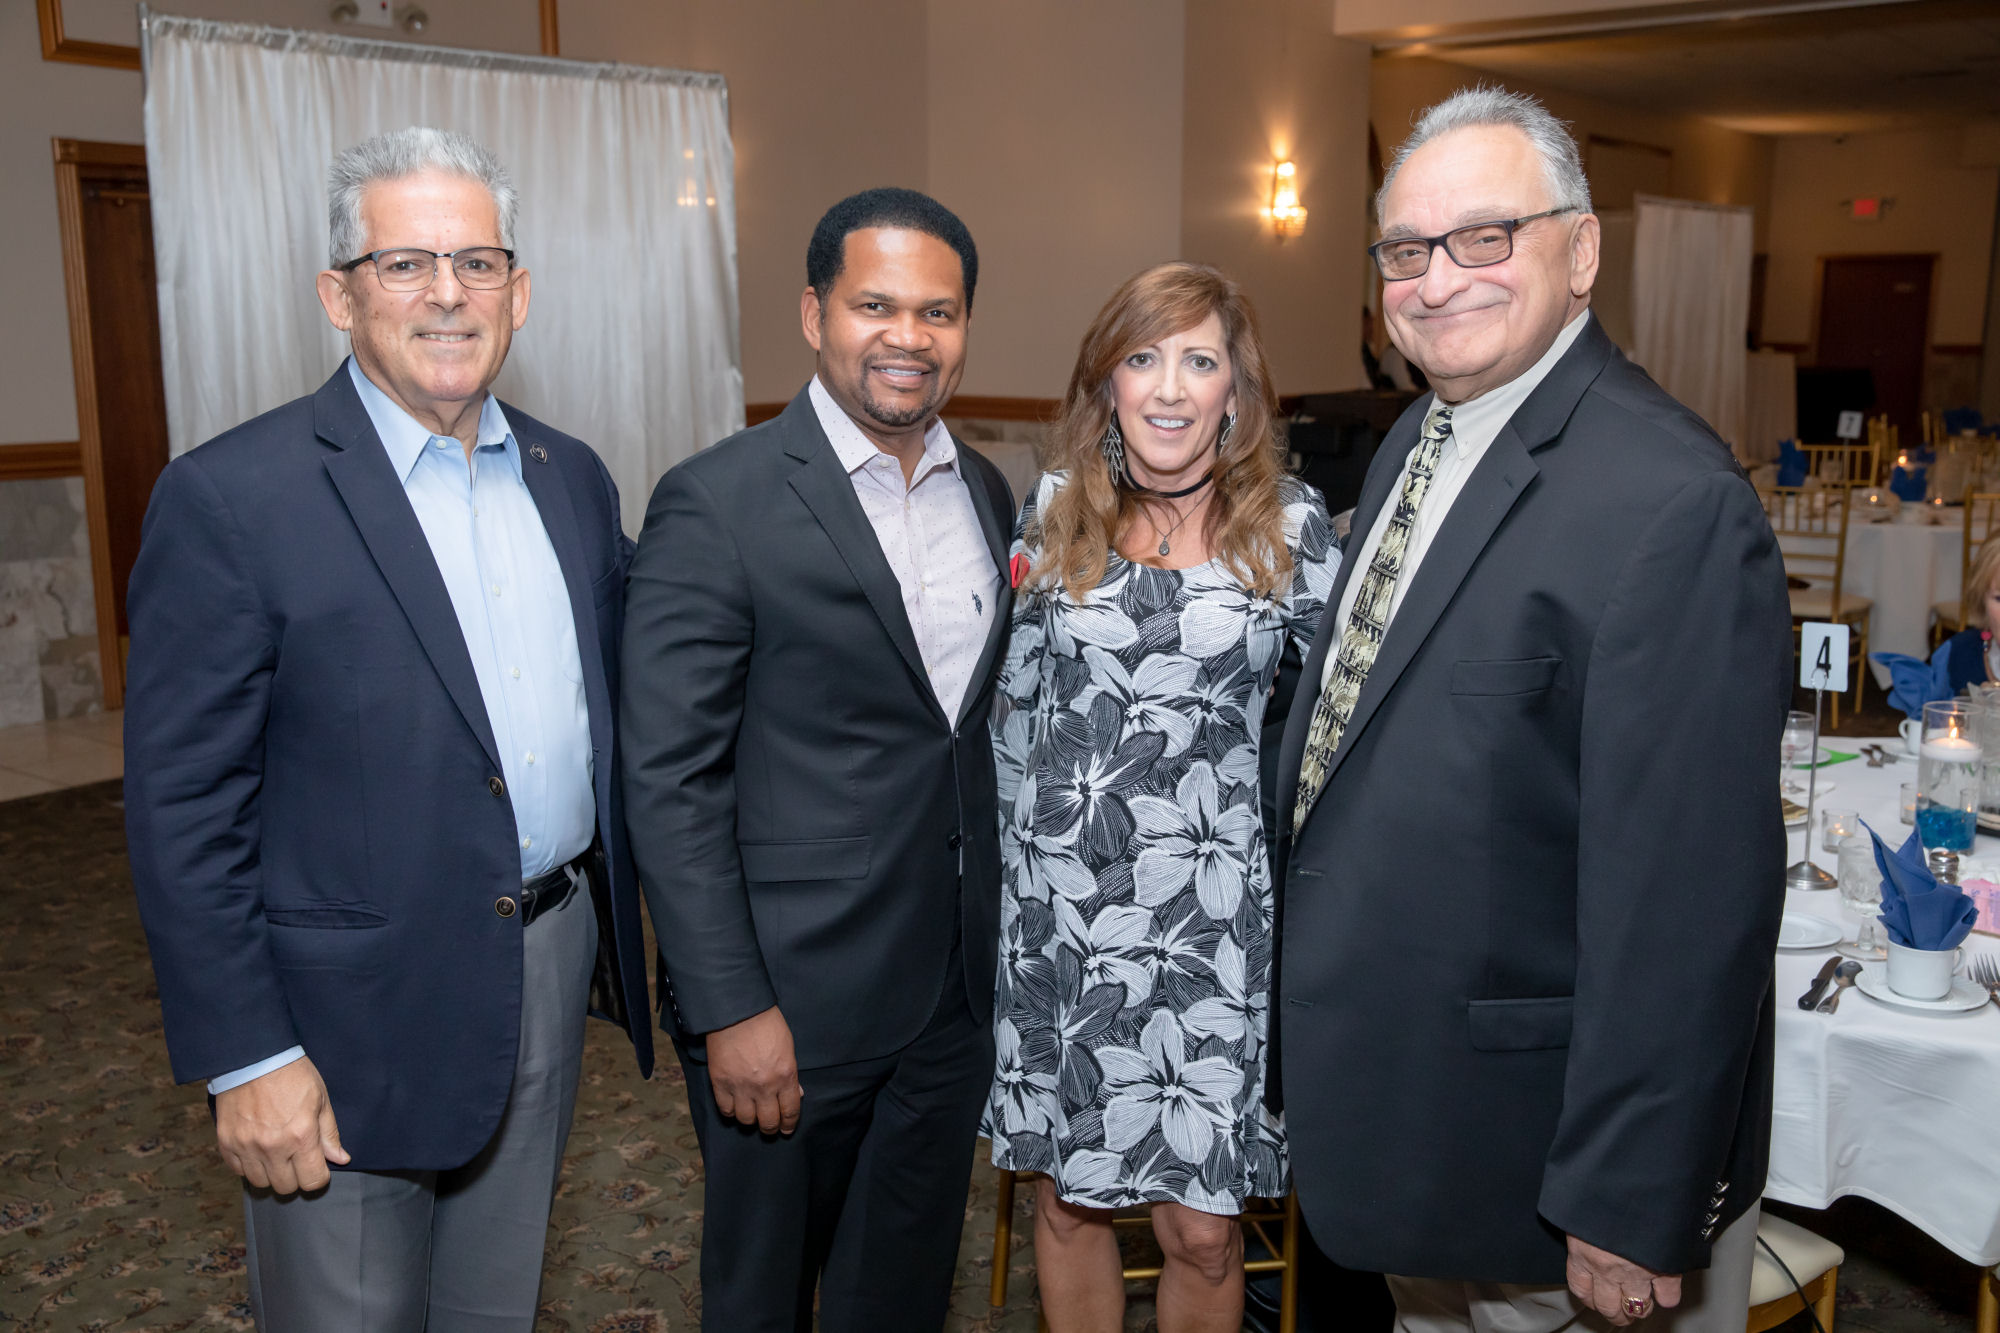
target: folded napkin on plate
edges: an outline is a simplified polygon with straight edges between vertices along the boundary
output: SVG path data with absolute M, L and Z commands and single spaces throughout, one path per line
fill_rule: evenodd
M 1889 703 L 1914 719 L 1920 719 L 1924 703 L 1952 699 L 1956 693 L 1950 682 L 1949 643 L 1940 646 L 1928 662 L 1913 656 L 1889 652 L 1871 652 L 1868 657 L 1888 668 L 1892 683 L 1887 698 Z
M 1777 485 L 1790 487 L 1803 486 L 1807 475 L 1809 461 L 1794 439 L 1780 441 L 1777 462 Z
M 1928 869 L 1918 836 L 1914 831 L 1897 851 L 1890 853 L 1880 837 L 1863 821 L 1872 838 L 1876 863 L 1883 876 L 1880 918 L 1892 940 L 1906 947 L 1924 950 L 1946 950 L 1955 948 L 1971 930 L 1977 919 L 1977 904 L 1956 885 L 1938 882 Z
M 1905 502 L 1920 503 L 1926 498 L 1927 486 L 1927 466 L 1914 461 L 1907 467 L 1898 466 L 1892 469 L 1887 487 Z

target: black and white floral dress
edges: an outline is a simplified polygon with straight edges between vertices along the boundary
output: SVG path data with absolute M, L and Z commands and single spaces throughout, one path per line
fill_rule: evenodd
M 1258 744 L 1268 693 L 1288 635 L 1309 649 L 1340 560 L 1320 494 L 1289 477 L 1283 480 L 1284 533 L 1294 567 L 1288 592 L 1277 598 L 1249 594 L 1219 561 L 1179 571 L 1132 564 L 1113 553 L 1104 581 L 1080 602 L 1047 587 L 1017 597 L 995 721 L 1003 855 L 1002 939 L 995 1012 L 998 1069 L 985 1120 L 996 1166 L 1049 1174 L 1066 1201 L 1103 1208 L 1169 1200 L 1219 1215 L 1239 1212 L 1246 1197 L 1281 1197 L 1289 1188 L 1282 1126 L 1262 1105 L 1274 902 L 1260 812 Z M 1038 560 L 1021 535 L 1064 478 L 1049 473 L 1024 507 L 1012 552 Z

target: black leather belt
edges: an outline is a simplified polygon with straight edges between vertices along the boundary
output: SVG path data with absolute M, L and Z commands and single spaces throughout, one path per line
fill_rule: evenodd
M 584 873 L 585 853 L 564 866 L 524 881 L 520 896 L 520 916 L 524 927 L 532 925 L 543 913 L 562 907 L 575 891 L 577 879 Z

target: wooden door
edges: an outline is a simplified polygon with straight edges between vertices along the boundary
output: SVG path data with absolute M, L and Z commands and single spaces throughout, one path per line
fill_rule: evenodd
M 1886 413 L 1905 441 L 1918 441 L 1924 365 L 1927 344 L 1935 254 L 1833 257 L 1823 260 L 1815 365 L 1821 368 L 1868 369 L 1874 379 L 1876 413 Z
M 150 494 L 168 453 L 148 184 L 142 146 L 55 140 L 57 195 L 63 242 L 81 458 L 84 473 L 105 707 L 122 705 L 125 647 L 129 639 L 124 599 Z

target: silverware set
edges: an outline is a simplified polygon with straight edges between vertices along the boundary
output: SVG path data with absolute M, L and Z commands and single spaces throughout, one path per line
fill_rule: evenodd
M 1854 985 L 1854 979 L 1862 970 L 1862 965 L 1855 961 L 1844 961 L 1836 956 L 1827 959 L 1807 991 L 1798 1001 L 1798 1006 L 1804 1010 L 1827 1013 L 1836 1012 L 1841 994 L 1845 989 Z M 1996 1004 L 2000 1004 L 2000 997 L 1996 997 Z
M 1869 767 L 1877 768 L 1899 761 L 1900 756 L 1894 752 L 1886 750 L 1878 743 L 1869 743 L 1860 747 L 1860 752 L 1865 759 Z
M 1970 979 L 1987 990 L 1989 997 L 1996 1006 L 2000 1006 L 2000 960 L 1988 955 L 1979 955 L 1972 960 L 1968 972 Z

